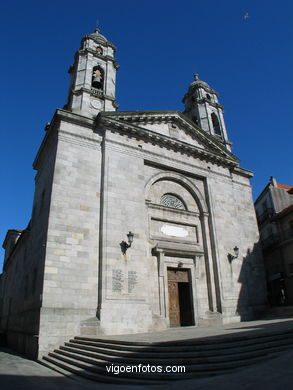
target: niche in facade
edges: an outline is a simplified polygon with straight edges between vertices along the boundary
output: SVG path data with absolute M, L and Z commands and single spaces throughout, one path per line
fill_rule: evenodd
M 103 90 L 104 80 L 104 71 L 100 66 L 96 66 L 93 68 L 92 81 L 92 87 L 101 90 Z
M 212 113 L 211 116 L 213 126 L 214 134 L 222 137 L 222 135 L 219 121 L 217 115 L 214 113 Z

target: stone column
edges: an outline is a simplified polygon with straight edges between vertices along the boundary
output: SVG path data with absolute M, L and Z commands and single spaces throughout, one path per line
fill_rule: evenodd
M 204 252 L 205 261 L 206 275 L 207 289 L 209 310 L 212 312 L 216 312 L 217 310 L 216 287 L 214 282 L 215 280 L 214 276 L 213 261 L 213 256 L 211 248 L 211 242 L 209 228 L 209 221 L 208 223 L 209 214 L 205 212 L 201 215 L 202 229 Z
M 166 305 L 165 294 L 165 288 L 164 267 L 164 253 L 163 249 L 157 249 L 156 248 L 155 253 L 157 257 L 158 265 L 158 277 L 159 295 L 159 299 L 160 315 L 165 318 L 167 317 Z

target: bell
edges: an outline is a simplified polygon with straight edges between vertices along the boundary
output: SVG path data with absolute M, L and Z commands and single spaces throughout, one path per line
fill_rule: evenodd
M 92 84 L 93 87 L 95 88 L 102 89 L 102 78 L 100 77 L 93 77 Z

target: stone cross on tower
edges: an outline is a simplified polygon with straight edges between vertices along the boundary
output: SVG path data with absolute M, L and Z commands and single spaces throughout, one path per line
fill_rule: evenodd
M 118 66 L 114 58 L 115 46 L 104 37 L 97 27 L 94 33 L 84 36 L 81 42 L 81 46 L 75 55 L 75 62 L 69 69 L 69 73 L 71 77 L 67 103 L 64 108 L 70 111 L 82 114 L 86 116 L 93 117 L 97 115 L 100 111 L 115 111 L 117 107 L 115 100 L 115 95 L 116 73 Z

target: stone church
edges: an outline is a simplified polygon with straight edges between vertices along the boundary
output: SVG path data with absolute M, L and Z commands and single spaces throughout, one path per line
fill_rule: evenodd
M 183 98 L 184 111 L 136 111 L 118 112 L 115 100 L 116 72 L 118 68 L 114 55 L 116 47 L 97 31 L 84 37 L 69 70 L 70 84 L 67 104 L 61 109 L 56 110 L 33 164 L 36 171 L 34 200 L 31 220 L 25 230 L 9 229 L 4 242 L 5 260 L 0 280 L 1 303 L 0 312 L 0 332 L 5 335 L 9 345 L 33 357 L 41 356 L 75 335 L 99 335 L 147 332 L 166 329 L 171 326 L 188 326 L 227 323 L 249 319 L 264 308 L 266 304 L 263 264 L 258 242 L 259 237 L 250 184 L 251 172 L 240 167 L 238 158 L 232 153 L 217 92 L 196 75 Z

